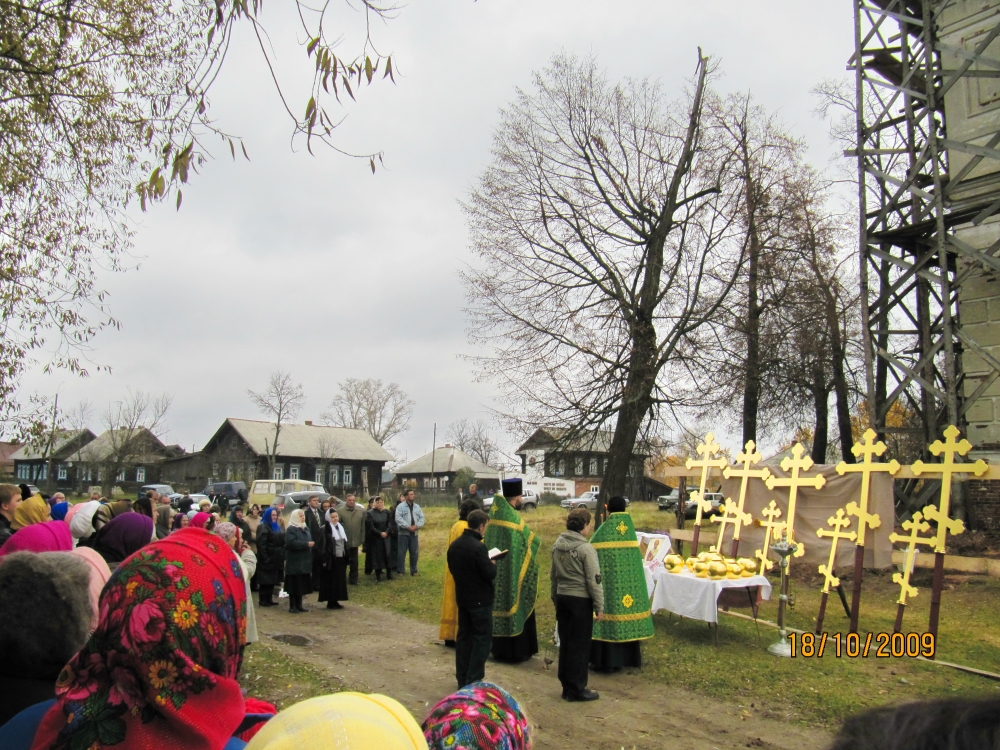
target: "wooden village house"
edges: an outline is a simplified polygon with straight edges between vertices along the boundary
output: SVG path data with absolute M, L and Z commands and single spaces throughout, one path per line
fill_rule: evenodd
M 352 492 L 377 491 L 385 463 L 394 458 L 364 430 L 315 425 L 308 421 L 303 424 L 282 424 L 278 438 L 273 470 L 269 468 L 275 433 L 275 422 L 229 418 L 220 427 L 200 451 L 166 462 L 162 481 L 172 484 L 175 489 L 197 492 L 210 483 L 225 481 L 242 481 L 249 487 L 253 479 L 298 479 L 321 482 L 330 494 L 340 495 Z

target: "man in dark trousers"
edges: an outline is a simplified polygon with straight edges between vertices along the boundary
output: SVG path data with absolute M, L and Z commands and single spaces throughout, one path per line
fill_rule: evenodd
M 447 564 L 455 581 L 456 601 L 458 609 L 458 629 L 456 639 L 456 676 L 459 689 L 474 682 L 483 681 L 485 674 L 485 663 L 491 649 L 493 632 L 492 612 L 494 599 L 494 580 L 496 576 L 496 565 L 490 558 L 482 540 L 489 520 L 489 515 L 479 509 L 470 513 L 467 520 L 469 528 L 450 545 L 447 554 Z
M 305 513 L 306 525 L 315 544 L 312 548 L 312 562 L 311 591 L 318 591 L 320 575 L 325 549 L 324 519 L 321 514 L 318 495 L 313 495 L 308 498 Z

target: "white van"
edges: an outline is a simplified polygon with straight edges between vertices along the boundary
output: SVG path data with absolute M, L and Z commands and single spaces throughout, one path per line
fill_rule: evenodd
M 288 479 L 290 480 L 254 480 L 248 498 L 248 504 L 257 504 L 263 509 L 270 506 L 277 495 L 300 491 L 326 493 L 323 485 L 316 482 Z

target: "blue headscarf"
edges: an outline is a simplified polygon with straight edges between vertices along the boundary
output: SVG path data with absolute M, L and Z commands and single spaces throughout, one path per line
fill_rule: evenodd
M 53 520 L 64 520 L 69 508 L 69 501 L 63 501 L 53 505 L 51 509 L 51 516 Z
M 280 531 L 280 527 L 275 517 L 276 515 L 276 509 L 273 507 L 269 507 L 262 516 L 261 523 L 267 524 L 272 531 L 276 532 Z

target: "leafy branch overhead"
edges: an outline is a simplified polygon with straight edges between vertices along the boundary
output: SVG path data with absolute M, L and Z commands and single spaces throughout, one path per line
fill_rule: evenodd
M 23 412 L 15 394 L 24 372 L 40 349 L 51 352 L 47 367 L 87 375 L 85 356 L 96 333 L 117 324 L 96 281 L 99 271 L 124 271 L 131 263 L 132 229 L 125 209 L 137 194 L 142 208 L 169 197 L 179 209 L 183 199 L 182 189 L 209 159 L 208 141 L 218 137 L 235 159 L 238 150 L 249 159 L 246 145 L 211 120 L 209 92 L 225 64 L 237 29 L 248 29 L 258 42 L 278 95 L 293 123 L 293 139 L 304 138 L 310 151 L 317 140 L 343 154 L 332 137 L 340 120 L 330 107 L 353 102 L 362 87 L 395 75 L 395 59 L 375 48 L 372 25 L 395 18 L 396 8 L 370 0 L 330 2 L 314 7 L 303 0 L 273 8 L 278 13 L 295 10 L 311 83 L 302 106 L 290 104 L 275 71 L 260 0 L 191 0 L 174 4 L 143 0 L 121 3 L 98 0 L 0 0 L 0 281 L 0 314 L 5 326 L 0 341 L 0 426 L 7 430 Z M 348 154 L 366 161 L 374 171 L 380 153 Z
M 376 49 L 371 32 L 372 20 L 389 20 L 395 16 L 396 7 L 362 0 L 361 11 L 364 15 L 364 40 L 359 49 L 350 59 L 335 52 L 343 37 L 328 39 L 327 32 L 331 4 L 327 2 L 316 8 L 297 0 L 296 11 L 307 41 L 303 43 L 307 57 L 314 60 L 314 73 L 303 115 L 299 115 L 295 106 L 289 102 L 275 69 L 273 51 L 269 51 L 268 35 L 260 20 L 261 0 L 235 0 L 229 5 L 218 1 L 208 19 L 204 50 L 193 77 L 184 85 L 184 96 L 177 99 L 178 111 L 191 108 L 191 118 L 152 117 L 146 125 L 146 145 L 160 155 L 160 162 L 136 188 L 144 211 L 148 202 L 163 199 L 172 188 L 176 188 L 176 207 L 180 207 L 182 200 L 181 184 L 186 183 L 193 167 L 203 165 L 205 158 L 200 138 L 213 133 L 224 140 L 235 159 L 237 141 L 245 158 L 250 158 L 244 142 L 218 129 L 209 118 L 207 93 L 223 65 L 236 24 L 242 21 L 251 26 L 283 107 L 293 123 L 293 137 L 304 136 L 309 153 L 315 138 L 341 154 L 367 160 L 374 174 L 377 160 L 382 163 L 382 152 L 356 154 L 343 151 L 332 139 L 335 128 L 343 121 L 343 116 L 331 115 L 324 102 L 331 96 L 342 105 L 342 93 L 356 102 L 355 92 L 372 83 L 378 74 L 395 82 L 392 54 L 383 55 Z M 175 129 L 177 123 L 185 127 Z

